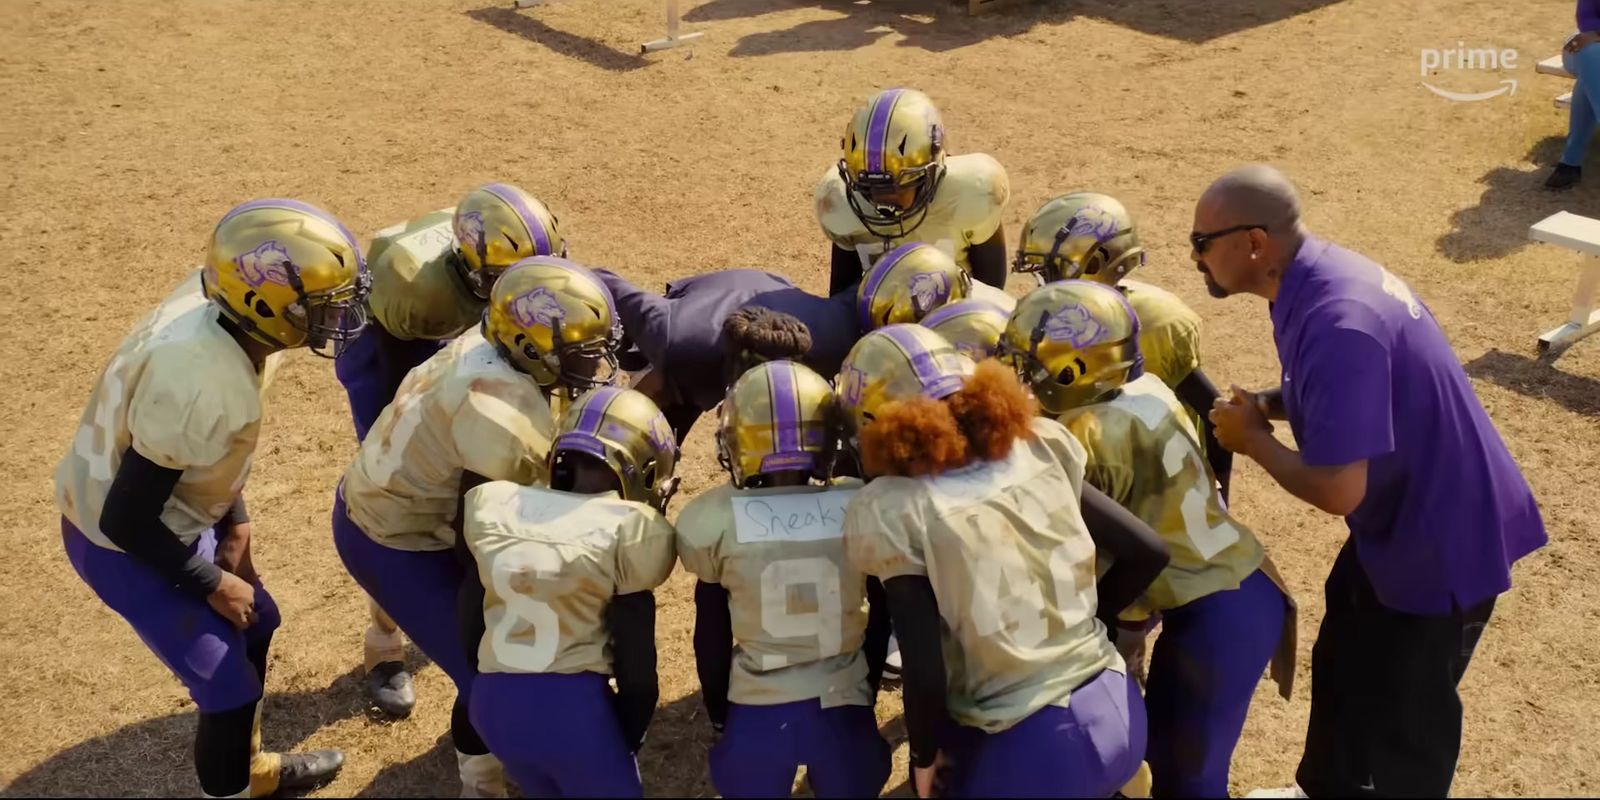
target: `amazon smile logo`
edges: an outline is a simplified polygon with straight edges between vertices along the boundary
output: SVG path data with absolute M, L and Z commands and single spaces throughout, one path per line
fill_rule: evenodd
M 1514 78 L 1499 78 L 1496 88 L 1473 91 L 1445 87 L 1462 85 L 1465 81 L 1439 80 L 1444 74 L 1497 72 L 1516 69 L 1519 54 L 1513 49 L 1498 50 L 1490 47 L 1468 48 L 1459 41 L 1454 49 L 1441 49 L 1425 48 L 1421 50 L 1419 71 L 1423 79 L 1422 86 L 1436 95 L 1455 102 L 1475 102 L 1489 100 L 1504 94 L 1509 96 L 1515 94 L 1519 82 Z M 1447 86 L 1436 85 L 1427 81 L 1431 77 Z M 1486 82 L 1482 77 L 1473 82 L 1483 87 Z

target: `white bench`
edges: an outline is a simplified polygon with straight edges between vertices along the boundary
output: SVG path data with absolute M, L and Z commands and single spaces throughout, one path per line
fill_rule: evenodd
M 1556 355 L 1578 341 L 1600 330 L 1600 310 L 1595 309 L 1596 292 L 1600 287 L 1600 220 L 1561 211 L 1532 225 L 1529 235 L 1531 240 L 1567 247 L 1587 256 L 1578 280 L 1572 310 L 1566 323 L 1541 335 L 1537 345 L 1540 354 Z
M 1576 77 L 1565 69 L 1561 55 L 1557 54 L 1539 62 L 1536 67 L 1536 73 L 1572 79 Z M 1558 108 L 1566 108 L 1570 106 L 1572 94 L 1570 90 L 1554 99 L 1554 105 Z
M 666 0 L 667 34 L 665 38 L 654 40 L 641 44 L 641 53 L 647 53 L 672 48 L 703 36 L 702 32 L 679 34 L 680 18 L 677 0 Z M 549 0 L 514 0 L 514 8 L 525 8 L 544 4 Z

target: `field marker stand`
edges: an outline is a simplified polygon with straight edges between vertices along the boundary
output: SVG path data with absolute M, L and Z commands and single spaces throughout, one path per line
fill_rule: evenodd
M 1530 229 L 1530 240 L 1563 246 L 1588 256 L 1579 277 L 1570 316 L 1566 323 L 1541 335 L 1536 346 L 1541 355 L 1555 355 L 1581 340 L 1600 330 L 1600 310 L 1595 309 L 1596 294 L 1600 287 L 1600 220 L 1561 211 L 1534 224 Z
M 646 53 L 669 49 L 704 36 L 703 32 L 680 34 L 680 19 L 678 0 L 666 0 L 667 33 L 666 37 L 641 44 L 641 53 Z M 549 0 L 514 0 L 514 8 L 525 8 L 544 4 Z

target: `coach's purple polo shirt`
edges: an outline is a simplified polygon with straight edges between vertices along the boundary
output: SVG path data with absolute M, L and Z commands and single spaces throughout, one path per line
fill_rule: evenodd
M 1491 598 L 1510 588 L 1510 565 L 1547 542 L 1544 526 L 1532 493 L 1482 406 L 1435 318 L 1403 282 L 1366 257 L 1309 236 L 1285 276 L 1271 311 L 1282 374 L 1283 397 L 1292 431 L 1305 463 L 1319 467 L 1369 460 L 1365 500 L 1346 519 L 1360 560 L 1382 603 L 1397 610 L 1418 614 L 1444 614 Z

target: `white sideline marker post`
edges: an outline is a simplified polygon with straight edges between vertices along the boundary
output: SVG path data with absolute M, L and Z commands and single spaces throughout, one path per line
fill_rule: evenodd
M 679 28 L 680 19 L 678 7 L 678 0 L 666 0 L 667 26 L 667 34 L 666 38 L 646 42 L 641 45 L 641 53 L 648 53 L 677 47 L 685 42 L 700 38 L 704 32 L 696 32 L 679 35 Z
M 1541 354 L 1555 354 L 1600 330 L 1600 310 L 1595 309 L 1596 294 L 1600 287 L 1600 220 L 1561 211 L 1546 218 L 1530 227 L 1530 240 L 1566 247 L 1588 256 L 1579 276 L 1571 313 L 1566 323 L 1541 335 L 1536 346 Z

